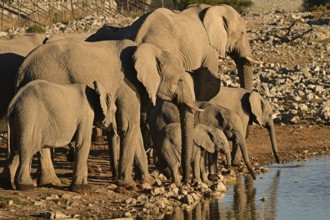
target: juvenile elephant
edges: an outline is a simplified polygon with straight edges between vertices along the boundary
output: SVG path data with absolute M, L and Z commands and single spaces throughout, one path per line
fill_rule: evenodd
M 194 107 L 193 86 L 183 67 L 181 62 L 169 53 L 162 51 L 154 45 L 146 43 L 138 45 L 134 42 L 129 40 L 116 41 L 84 42 L 72 40 L 58 40 L 41 46 L 28 55 L 19 70 L 15 84 L 17 89 L 21 87 L 30 81 L 37 79 L 42 79 L 56 83 L 67 84 L 79 82 L 87 85 L 91 85 L 93 81 L 97 80 L 103 84 L 109 94 L 114 98 L 117 107 L 116 120 L 117 132 L 120 138 L 120 148 L 122 153 L 120 161 L 119 182 L 124 185 L 131 185 L 136 184 L 131 177 L 134 157 L 142 173 L 142 179 L 151 183 L 153 180 L 148 171 L 147 158 L 143 146 L 143 142 L 140 127 L 140 114 L 141 106 L 148 105 L 150 102 L 155 103 L 158 96 L 170 100 L 175 99 L 177 103 L 187 106 L 192 109 L 198 109 Z
M 210 153 L 219 152 L 226 154 L 227 163 L 230 167 L 231 161 L 231 157 L 230 153 L 229 146 L 227 139 L 221 130 L 214 128 L 201 124 L 197 124 L 194 129 L 194 133 L 192 157 L 193 171 L 194 181 L 199 182 L 201 179 L 199 174 L 202 174 L 202 182 L 208 182 L 208 180 L 205 168 L 205 151 Z M 180 123 L 170 123 L 164 127 L 159 135 L 159 137 L 157 140 L 157 148 L 156 150 L 160 159 L 164 161 L 169 167 L 171 171 L 172 176 L 172 180 L 177 186 L 181 186 L 179 175 L 179 169 L 181 165 L 181 140 Z
M 254 122 L 255 123 L 266 128 L 269 133 L 272 146 L 273 153 L 277 163 L 280 163 L 280 158 L 278 153 L 275 132 L 273 120 L 273 111 L 270 104 L 268 100 L 255 91 L 250 92 L 247 90 L 241 88 L 237 88 L 223 87 L 219 93 L 215 97 L 210 100 L 210 102 L 229 109 L 236 112 L 239 116 L 242 122 L 243 126 L 243 133 L 244 137 L 248 138 L 248 126 Z M 235 152 L 233 159 L 233 165 L 239 164 L 239 154 Z
M 43 43 L 44 40 L 46 39 L 44 34 L 34 34 L 16 38 L 9 40 L 0 40 L 0 133 L 7 131 L 6 121 L 6 117 L 7 109 L 11 100 L 14 96 L 14 80 L 17 73 L 19 67 L 22 63 L 27 54 L 32 50 Z
M 95 34 L 90 37 L 87 41 L 93 41 L 109 39 L 130 39 L 138 43 L 150 43 L 165 51 L 175 54 L 184 65 L 185 70 L 190 73 L 193 78 L 194 84 L 194 95 L 197 101 L 207 101 L 215 95 L 220 89 L 218 69 L 218 58 L 228 55 L 233 58 L 238 69 L 241 85 L 252 91 L 252 70 L 248 66 L 253 63 L 261 63 L 254 59 L 251 50 L 247 36 L 246 29 L 244 22 L 236 10 L 231 7 L 226 5 L 214 6 L 200 4 L 191 6 L 179 13 L 175 13 L 165 8 L 160 8 L 153 11 L 142 16 L 131 25 L 123 28 L 114 28 L 107 26 L 103 27 Z M 180 106 L 181 123 L 183 136 L 182 141 L 182 157 L 184 181 L 188 180 L 189 176 L 192 140 L 193 122 L 194 118 L 193 113 L 185 106 Z
M 247 149 L 245 138 L 243 134 L 243 128 L 242 123 L 239 117 L 235 112 L 225 108 L 206 102 L 195 102 L 199 109 L 204 110 L 195 113 L 195 123 L 198 123 L 217 128 L 222 129 L 228 140 L 230 140 L 237 144 L 240 148 L 243 154 L 243 158 L 248 169 L 250 173 L 255 180 L 256 177 L 249 159 Z M 171 123 L 175 123 L 179 122 L 179 114 L 178 110 L 174 104 L 166 101 L 159 101 L 156 106 L 149 115 L 149 119 L 148 121 L 150 129 L 150 133 L 154 142 L 156 149 L 159 148 L 157 140 L 158 138 L 157 133 L 161 131 L 167 124 Z
M 100 83 L 96 81 L 93 84 L 93 89 L 83 84 L 65 84 L 60 85 L 41 80 L 36 80 L 29 83 L 20 89 L 11 102 L 8 111 L 8 129 L 9 139 L 8 143 L 10 151 L 10 160 L 19 160 L 19 165 L 16 173 L 17 163 L 12 163 L 4 169 L 15 175 L 15 185 L 18 190 L 29 190 L 34 188 L 34 184 L 30 174 L 32 159 L 33 155 L 43 148 L 48 146 L 61 147 L 75 140 L 75 160 L 72 181 L 70 188 L 74 191 L 79 191 L 85 189 L 88 183 L 87 178 L 88 174 L 87 161 L 91 143 L 91 135 L 93 124 L 105 129 L 109 128 L 114 119 L 116 108 L 113 97 L 111 97 Z M 12 182 L 13 174 L 9 180 Z
M 209 126 L 220 128 L 223 130 L 227 138 L 234 143 L 232 151 L 232 159 L 236 154 L 238 146 L 242 153 L 243 158 L 247 168 L 254 179 L 256 179 L 256 176 L 254 172 L 248 156 L 246 140 L 244 134 L 243 126 L 242 122 L 237 113 L 229 109 L 207 102 L 198 102 L 198 107 L 204 111 L 195 114 L 195 121 Z

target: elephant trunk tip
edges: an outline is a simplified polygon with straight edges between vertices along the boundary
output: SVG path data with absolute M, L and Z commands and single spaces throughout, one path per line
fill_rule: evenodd
M 281 162 L 280 158 L 278 154 L 273 155 L 275 156 L 276 162 L 276 163 L 280 164 Z

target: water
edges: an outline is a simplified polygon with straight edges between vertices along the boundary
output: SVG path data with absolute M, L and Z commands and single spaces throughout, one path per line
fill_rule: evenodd
M 300 220 L 319 219 L 330 219 L 330 157 L 324 157 L 308 161 L 296 162 L 283 165 L 274 165 L 269 167 L 270 173 L 262 175 L 258 175 L 255 181 L 249 176 L 243 177 L 238 177 L 237 183 L 229 188 L 224 198 L 205 201 L 200 204 L 192 211 L 183 211 L 178 208 L 173 215 L 164 217 L 167 219 L 213 219 L 268 219 L 288 219 L 292 220 L 296 219 Z M 299 166 L 299 164 L 304 164 L 304 166 Z

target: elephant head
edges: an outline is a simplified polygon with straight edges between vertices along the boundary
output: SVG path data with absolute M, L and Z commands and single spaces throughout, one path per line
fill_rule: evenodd
M 273 117 L 273 111 L 269 102 L 258 93 L 256 92 L 251 92 L 249 98 L 250 105 L 251 109 L 251 115 L 250 120 L 268 129 L 272 145 L 273 152 L 277 163 L 280 163 L 280 159 L 278 153 L 276 139 L 274 127 Z
M 226 5 L 212 6 L 201 4 L 191 6 L 185 10 L 197 11 L 208 35 L 210 43 L 217 51 L 219 56 L 223 58 L 229 55 L 234 60 L 237 67 L 240 80 L 240 86 L 250 91 L 252 90 L 253 85 L 252 68 L 247 66 L 253 63 L 258 64 L 263 63 L 253 58 L 252 52 L 247 35 L 244 21 L 236 10 L 230 6 Z
M 231 157 L 228 140 L 227 139 L 223 132 L 219 129 L 207 126 L 202 124 L 198 124 L 195 128 L 194 133 L 194 144 L 204 149 L 208 152 L 211 153 L 220 152 L 226 154 L 227 166 L 231 166 Z
M 96 81 L 93 82 L 93 83 L 96 96 L 93 105 L 96 111 L 95 117 L 94 120 L 94 125 L 98 127 L 108 131 L 112 130 L 112 125 L 115 119 L 116 106 L 114 100 L 111 96 L 106 90 L 100 82 Z
M 144 43 L 139 45 L 134 55 L 134 66 L 137 72 L 137 78 L 144 86 L 154 106 L 156 103 L 156 99 L 159 98 L 168 101 L 173 101 L 179 104 L 184 104 L 191 108 L 191 109 L 198 110 L 194 102 L 195 98 L 193 80 L 185 70 L 182 63 L 172 53 L 161 50 L 152 44 Z

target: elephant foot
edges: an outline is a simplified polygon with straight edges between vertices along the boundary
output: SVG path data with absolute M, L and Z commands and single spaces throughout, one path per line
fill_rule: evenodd
M 77 192 L 83 192 L 91 190 L 91 186 L 87 184 L 71 184 L 69 188 L 70 191 Z
M 36 189 L 34 188 L 36 187 L 32 184 L 16 184 L 16 189 L 22 191 L 28 191 Z
M 173 183 L 179 188 L 183 187 L 182 186 L 182 183 L 179 181 L 174 181 Z
M 61 185 L 62 183 L 61 181 L 57 176 L 53 177 L 48 177 L 40 176 L 42 177 L 38 178 L 37 184 L 39 185 L 37 186 L 53 185 Z
M 131 178 L 126 178 L 124 179 L 119 179 L 117 182 L 117 183 L 119 186 L 130 187 L 136 187 L 136 182 Z
M 240 159 L 236 159 L 234 160 L 233 160 L 231 165 L 235 167 L 239 167 L 243 165 Z
M 209 180 L 215 182 L 219 180 L 219 176 L 216 174 L 209 174 L 208 177 Z
M 148 175 L 144 175 L 142 179 L 143 184 L 144 183 L 147 183 L 151 185 L 154 185 L 156 181 L 149 173 Z

